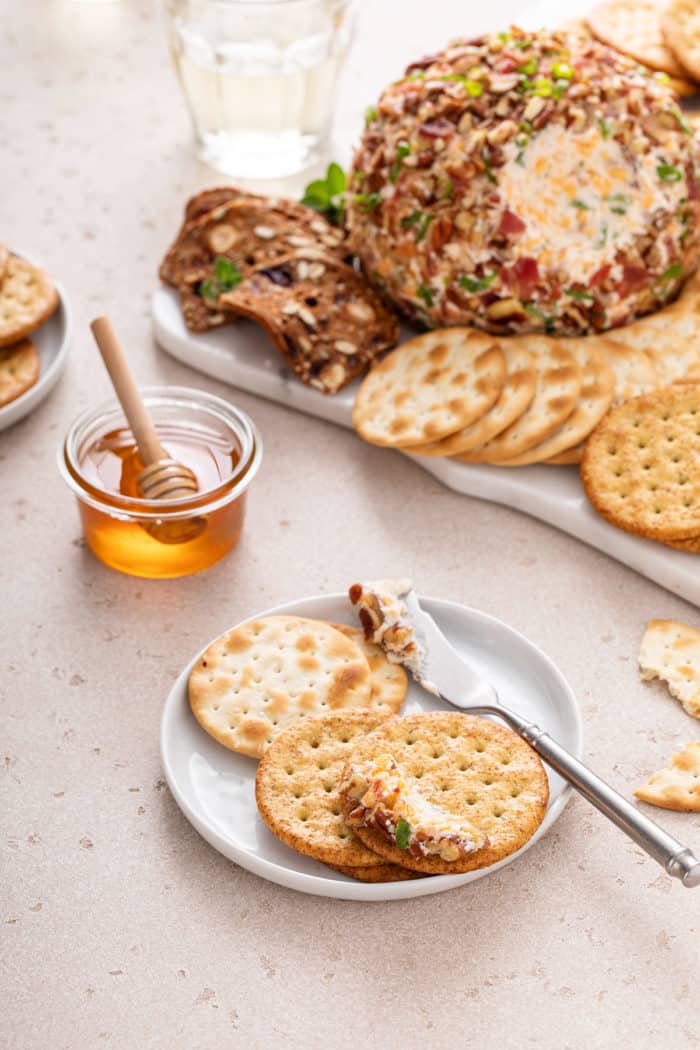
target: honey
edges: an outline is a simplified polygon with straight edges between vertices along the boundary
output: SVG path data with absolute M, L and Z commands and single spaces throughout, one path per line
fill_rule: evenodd
M 77 498 L 86 544 L 103 563 L 120 571 L 141 577 L 162 578 L 186 575 L 211 566 L 236 546 L 243 528 L 247 486 L 257 470 L 261 455 L 260 440 L 247 416 L 224 401 L 200 391 L 186 391 L 179 388 L 143 392 L 162 444 L 170 457 L 190 468 L 197 479 L 199 491 L 186 499 L 154 501 L 142 499 L 136 478 L 144 468 L 132 435 L 118 407 L 113 403 L 81 417 L 72 427 L 59 458 L 59 466 Z

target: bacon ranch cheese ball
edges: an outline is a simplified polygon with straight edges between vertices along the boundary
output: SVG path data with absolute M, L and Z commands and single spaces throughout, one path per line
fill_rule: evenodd
M 368 275 L 410 319 L 431 326 L 472 324 L 496 332 L 543 331 L 568 334 L 611 328 L 658 308 L 675 295 L 695 263 L 700 237 L 699 149 L 670 88 L 661 79 L 605 46 L 563 33 L 526 34 L 516 30 L 457 43 L 408 67 L 406 77 L 390 86 L 366 116 L 366 129 L 354 159 L 346 210 L 352 243 Z

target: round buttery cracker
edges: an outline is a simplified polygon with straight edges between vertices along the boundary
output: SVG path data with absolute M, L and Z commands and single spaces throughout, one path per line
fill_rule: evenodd
M 327 863 L 347 867 L 385 866 L 382 858 L 363 845 L 345 823 L 338 790 L 341 773 L 350 753 L 363 736 L 374 729 L 392 713 L 386 707 L 354 711 L 345 711 L 307 720 L 287 729 L 274 740 L 261 759 L 256 776 L 256 800 L 261 816 L 273 834 L 289 847 Z
M 0 241 L 0 284 L 6 272 L 9 259 L 9 253 L 5 244 Z
M 661 26 L 665 40 L 682 65 L 696 80 L 700 79 L 700 8 L 695 0 L 672 0 L 661 13 Z
M 0 285 L 0 347 L 15 343 L 27 336 L 43 323 L 54 311 L 58 303 L 58 294 L 50 277 L 42 270 L 21 258 L 11 255 L 8 262 L 5 274 Z
M 382 864 L 370 866 L 356 866 L 352 867 L 332 864 L 327 866 L 347 876 L 363 882 L 376 883 L 381 883 L 397 881 L 403 881 L 425 877 L 419 873 L 393 864 Z
M 40 360 L 38 352 L 33 342 L 28 339 L 24 339 L 19 343 L 0 349 L 0 408 L 19 397 L 35 384 L 38 378 L 40 369 Z
M 403 447 L 437 440 L 466 426 L 483 416 L 497 401 L 502 389 L 506 370 L 504 354 L 492 337 L 471 329 L 454 327 L 426 333 L 409 340 L 372 367 L 359 389 L 353 411 L 353 424 L 360 435 L 371 443 L 393 447 Z
M 565 343 L 544 335 L 530 334 L 512 337 L 532 353 L 535 359 L 537 371 L 537 384 L 534 397 L 525 412 L 506 429 L 484 444 L 467 452 L 458 454 L 456 458 L 466 462 L 498 463 L 518 456 L 545 440 L 558 429 L 573 412 L 577 404 L 582 382 L 582 371 L 571 350 L 566 349 Z
M 686 70 L 668 45 L 662 32 L 661 9 L 653 0 L 608 0 L 594 8 L 587 17 L 588 26 L 597 39 L 648 67 L 679 78 L 686 77 Z
M 597 511 L 612 524 L 642 536 L 663 541 L 690 539 L 700 534 L 700 478 L 697 465 L 700 460 L 700 384 L 682 384 L 661 388 L 613 407 L 587 440 L 581 468 L 581 476 L 586 494 Z
M 369 666 L 358 645 L 323 622 L 292 616 L 270 616 L 245 623 L 216 639 L 197 660 L 189 679 L 189 702 L 196 719 L 205 730 L 228 749 L 258 758 L 278 734 L 301 719 L 337 709 L 368 706 L 372 704 Z
M 416 788 L 428 801 L 487 835 L 489 844 L 458 861 L 448 862 L 438 857 L 416 857 L 401 849 L 378 831 L 364 827 L 352 827 L 364 844 L 387 861 L 429 874 L 458 873 L 488 866 L 515 852 L 533 835 L 545 815 L 549 794 L 547 775 L 538 755 L 510 729 L 480 717 L 450 712 L 425 712 L 402 718 L 393 718 L 359 740 L 348 757 L 348 765 L 360 764 L 390 753 L 411 786 Z M 357 803 L 348 799 L 346 812 Z
M 342 624 L 332 623 L 330 625 L 351 639 L 359 648 L 367 660 L 370 671 L 371 697 L 372 703 L 385 705 L 391 709 L 394 714 L 398 712 L 405 698 L 408 684 L 408 675 L 401 665 L 389 661 L 383 649 L 378 645 L 366 640 L 363 629 Z
M 530 405 L 535 393 L 538 378 L 532 354 L 516 341 L 505 338 L 497 340 L 505 356 L 506 372 L 503 388 L 497 401 L 480 419 L 438 441 L 402 449 L 413 454 L 431 456 L 452 456 L 484 444 L 516 421 Z
M 578 403 L 575 409 L 559 428 L 546 439 L 512 460 L 502 461 L 506 465 L 514 466 L 546 461 L 550 458 L 576 448 L 580 442 L 584 441 L 609 408 L 613 399 L 615 388 L 615 374 L 604 356 L 591 341 L 585 338 L 567 340 L 567 347 L 573 354 L 581 369 L 582 380 Z

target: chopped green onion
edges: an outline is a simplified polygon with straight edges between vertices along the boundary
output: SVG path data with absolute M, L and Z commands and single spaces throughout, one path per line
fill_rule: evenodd
M 671 110 L 665 110 L 664 112 L 675 118 L 681 130 L 688 134 L 692 134 L 692 130 L 690 126 L 678 110 L 673 109 Z
M 528 48 L 532 45 L 532 40 L 528 38 L 525 38 L 517 41 L 514 41 L 513 46 L 517 49 L 524 50 Z
M 416 243 L 421 242 L 425 237 L 431 222 L 434 220 L 435 216 L 430 214 L 426 214 L 416 237 Z
M 482 161 L 484 165 L 485 171 L 486 176 L 489 182 L 496 183 L 496 179 L 493 173 L 491 163 L 489 158 L 485 151 L 481 154 L 482 158 Z
M 612 132 L 612 126 L 610 122 L 604 118 L 599 121 L 599 127 L 602 137 L 607 140 L 610 136 Z
M 461 275 L 458 280 L 460 286 L 466 288 L 469 292 L 474 293 L 488 289 L 492 284 L 498 275 L 494 272 L 479 279 L 475 279 L 466 275 Z
M 454 185 L 452 179 L 446 176 L 444 179 L 439 180 L 438 189 L 440 191 L 442 198 L 448 198 L 452 196 Z
M 543 312 L 530 303 L 526 303 L 524 310 L 544 323 L 545 331 L 549 333 L 554 330 L 554 317 L 545 315 Z
M 368 106 L 365 110 L 364 118 L 365 122 L 365 128 L 367 129 L 371 123 L 378 119 L 379 114 L 377 108 L 374 106 Z
M 683 276 L 683 266 L 681 262 L 676 262 L 669 266 L 659 279 L 665 282 L 670 280 L 674 280 Z
M 411 146 L 406 142 L 399 142 L 397 146 L 396 155 L 396 160 L 390 171 L 389 177 L 391 182 L 395 183 L 403 166 L 403 159 L 411 153 Z
M 381 194 L 377 192 L 372 193 L 356 194 L 354 197 L 355 202 L 357 203 L 362 211 L 368 212 L 376 210 L 382 202 Z
M 601 230 L 601 234 L 595 246 L 598 249 L 602 248 L 606 245 L 608 237 L 608 227 L 607 223 L 603 223 Z
M 594 297 L 591 293 L 572 288 L 564 290 L 565 294 L 575 300 L 593 300 Z
M 404 229 L 415 225 L 422 217 L 423 213 L 420 211 L 414 211 L 409 215 L 400 220 L 400 227 Z
M 417 294 L 419 298 L 423 300 L 428 308 L 431 308 L 433 305 L 434 289 L 431 288 L 421 283 L 417 289 Z
M 456 74 L 441 76 L 441 80 L 460 83 L 471 97 L 480 97 L 483 93 L 483 86 L 480 82 L 464 76 Z
M 525 63 L 516 67 L 517 72 L 525 75 L 529 77 L 533 76 L 538 70 L 538 62 L 536 58 L 532 57 Z
M 580 199 L 571 199 L 569 203 L 573 207 L 580 210 L 591 210 L 591 207 L 582 200 Z
M 662 181 L 671 182 L 678 182 L 683 178 L 683 174 L 681 170 L 674 165 L 666 164 L 659 164 L 656 169 L 657 174 Z

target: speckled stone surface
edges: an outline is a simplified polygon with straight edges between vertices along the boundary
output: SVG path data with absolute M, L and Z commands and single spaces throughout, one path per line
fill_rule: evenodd
M 0 238 L 40 259 L 67 286 L 78 325 L 67 371 L 59 385 L 33 415 L 0 436 L 0 600 L 1 786 L 2 1046 L 12 1050 L 139 1048 L 414 1048 L 458 1046 L 571 1050 L 621 1047 L 691 1050 L 699 1045 L 700 890 L 686 891 L 581 800 L 574 800 L 552 832 L 517 863 L 460 891 L 398 904 L 369 905 L 303 897 L 240 870 L 204 843 L 181 815 L 163 781 L 157 750 L 161 704 L 183 663 L 211 637 L 260 608 L 303 595 L 342 589 L 357 576 L 411 573 L 424 592 L 468 603 L 508 620 L 554 657 L 576 689 L 584 712 L 587 760 L 626 795 L 679 745 L 700 736 L 700 729 L 660 687 L 639 682 L 635 658 L 646 619 L 671 616 L 699 625 L 699 611 L 568 537 L 508 510 L 452 494 L 409 461 L 363 444 L 350 433 L 211 382 L 157 351 L 149 334 L 148 304 L 156 268 L 189 191 L 219 181 L 189 153 L 188 129 L 155 6 L 140 0 L 95 6 L 62 0 L 0 4 Z M 87 321 L 103 310 L 116 320 L 141 381 L 190 384 L 229 396 L 251 413 L 264 433 L 267 457 L 251 496 L 245 539 L 233 555 L 205 574 L 170 583 L 133 580 L 102 568 L 83 547 L 76 510 L 55 469 L 55 448 L 75 413 L 108 394 L 107 380 L 88 335 Z M 509 20 L 516 2 L 422 4 L 367 0 L 339 103 L 339 142 L 350 142 L 364 107 L 407 60 L 458 33 Z M 658 811 L 661 823 L 700 852 L 700 819 Z

